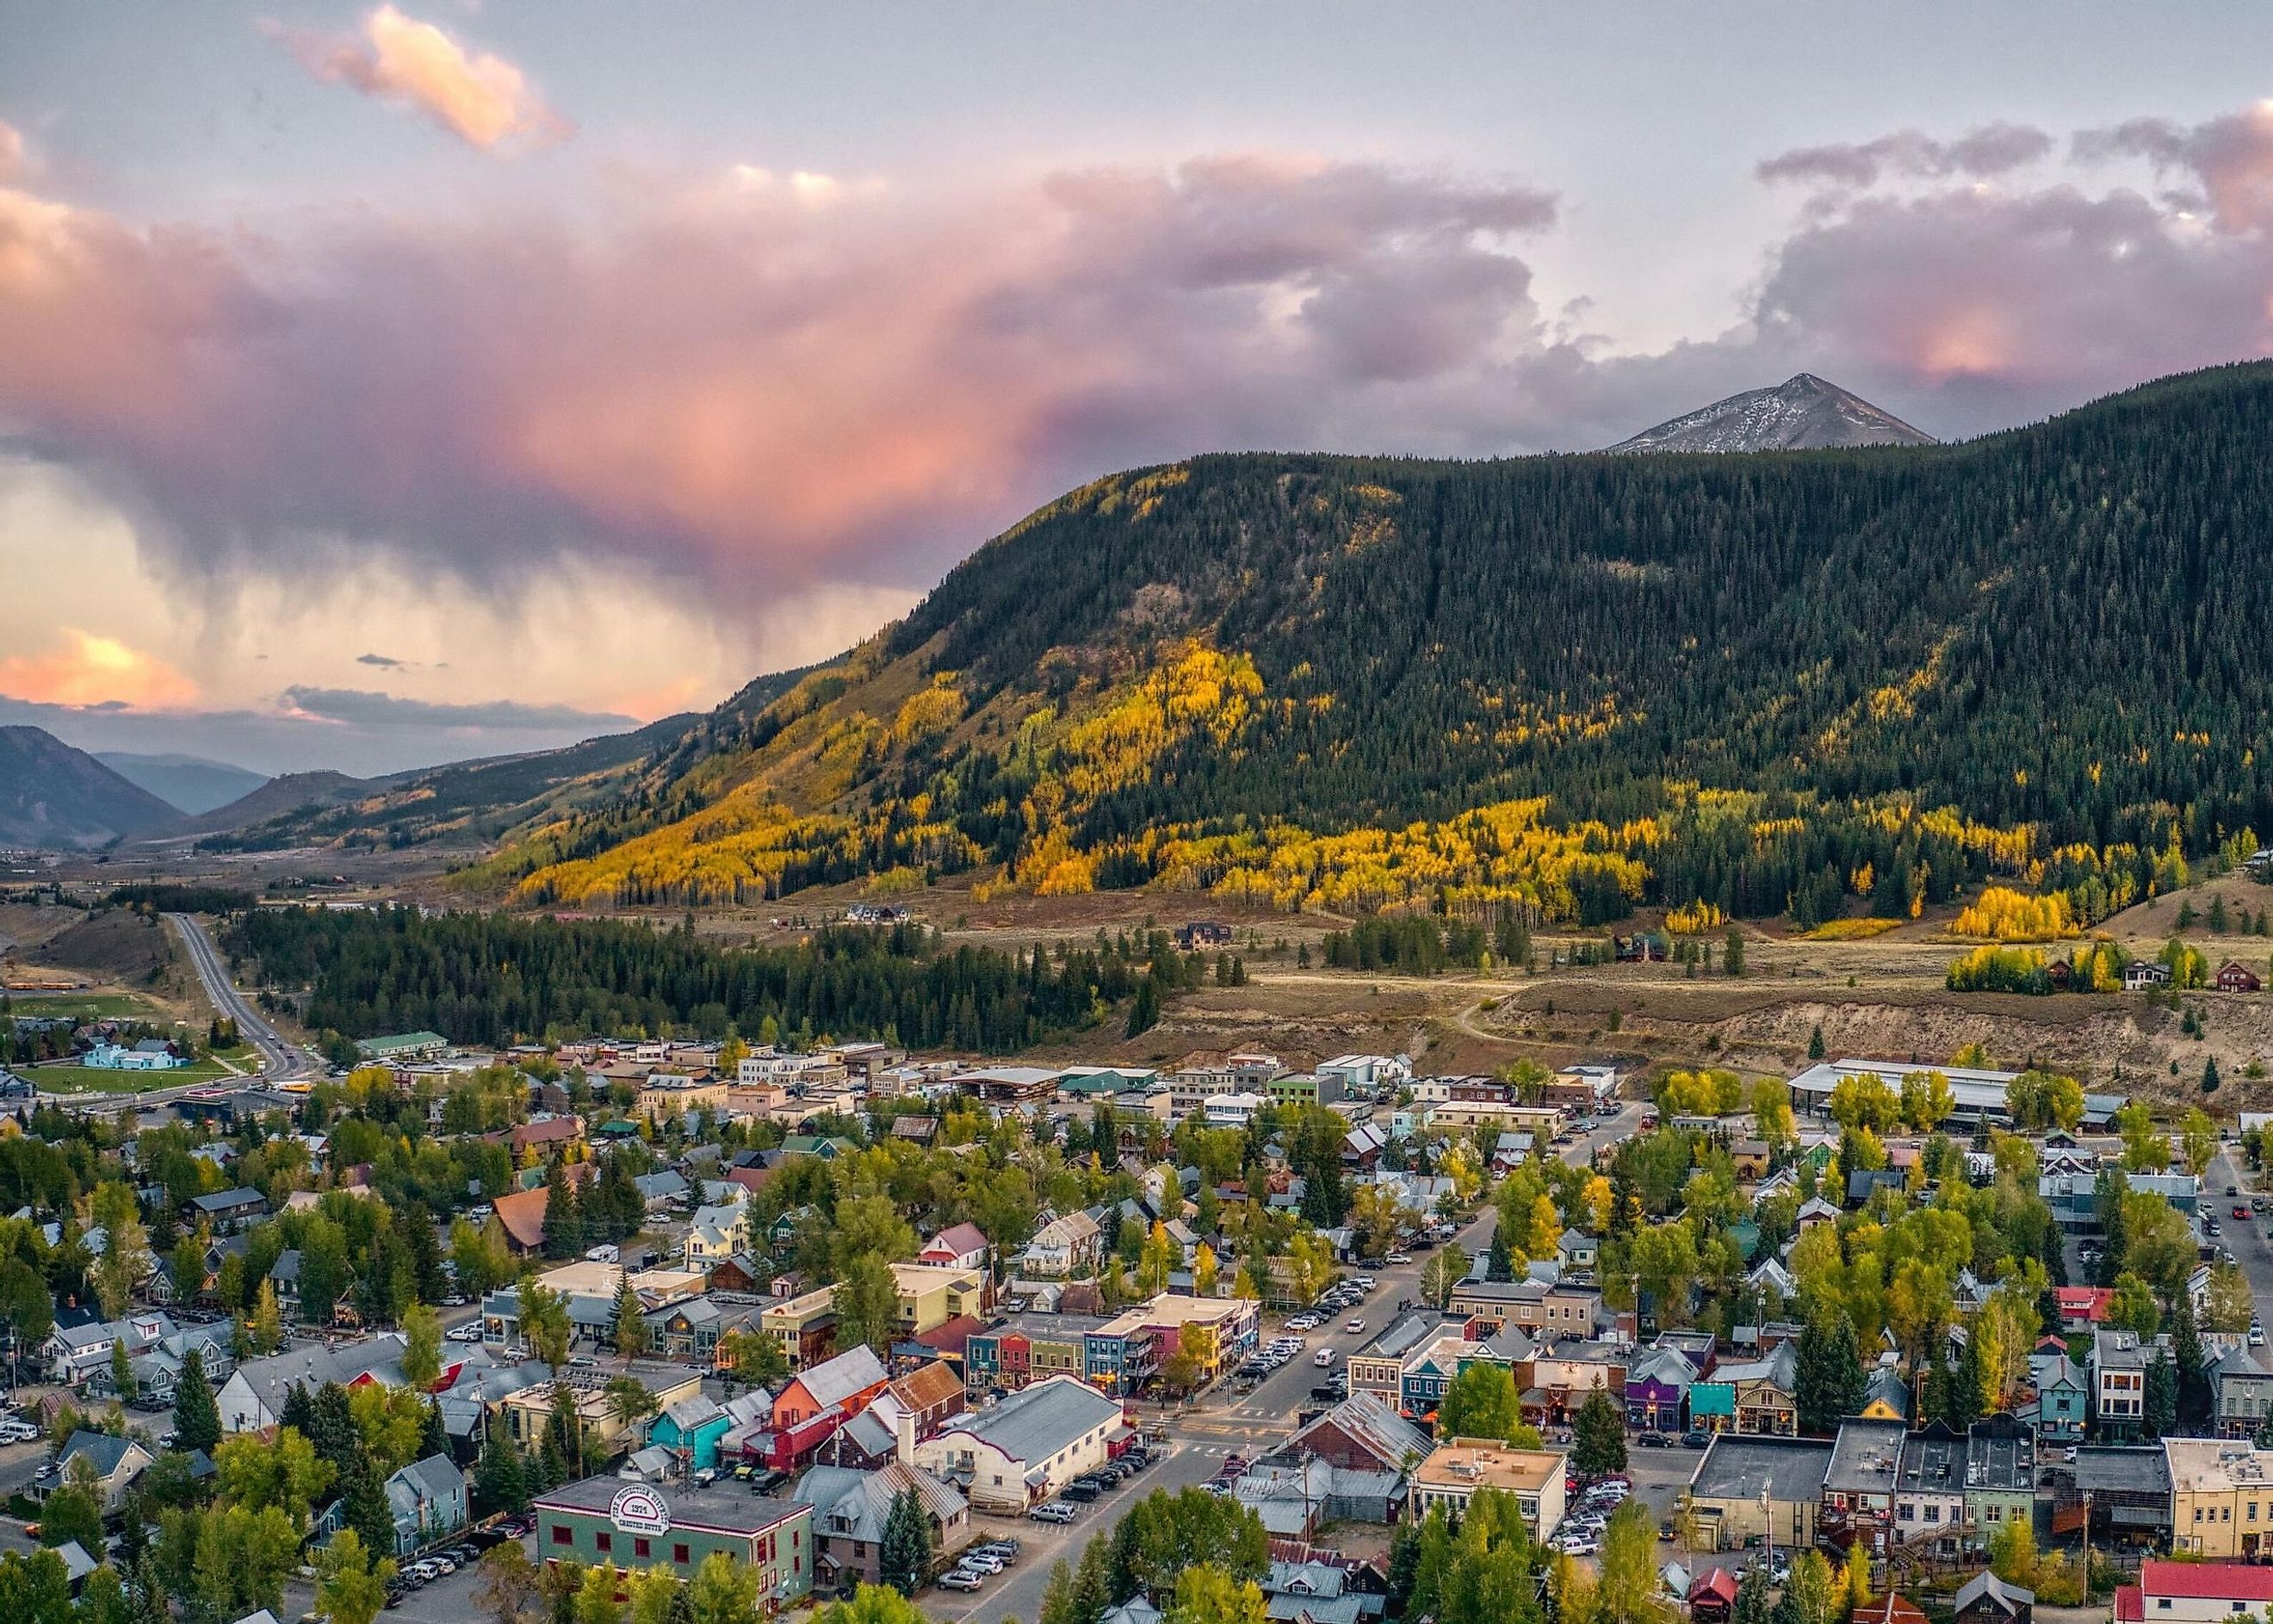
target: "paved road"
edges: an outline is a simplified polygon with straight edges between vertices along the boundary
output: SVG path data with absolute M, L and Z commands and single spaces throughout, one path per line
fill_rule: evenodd
M 209 998 L 218 1011 L 235 1019 L 240 1036 L 255 1046 L 262 1056 L 262 1074 L 271 1082 L 305 1077 L 313 1068 L 307 1055 L 288 1044 L 252 1004 L 232 985 L 225 961 L 199 919 L 186 914 L 169 914 L 165 917 L 176 930 Z
M 230 982 L 225 961 L 198 920 L 188 914 L 166 914 L 216 1011 L 235 1018 L 241 1036 L 252 1044 L 261 1064 L 244 1079 L 274 1083 L 314 1076 L 317 1064 L 304 1052 L 289 1045 Z M 184 1096 L 216 1086 L 209 1081 L 166 1085 L 142 1090 L 40 1094 L 37 1102 L 74 1111 L 108 1115 L 127 1106 L 146 1109 L 169 1104 Z M 36 1068 L 26 1073 L 36 1079 Z
M 2239 1187 L 2244 1205 L 2250 1194 L 2262 1192 L 2266 1185 L 2247 1168 L 2247 1156 L 2237 1146 L 2222 1151 L 2209 1167 L 2203 1180 L 2202 1209 L 2218 1216 L 2222 1231 L 2219 1238 L 2247 1277 L 2256 1311 L 2262 1322 L 2273 1326 L 2273 1250 L 2266 1240 L 2267 1218 L 2235 1219 L 2230 1214 L 2236 1199 L 2222 1194 L 2229 1184 Z

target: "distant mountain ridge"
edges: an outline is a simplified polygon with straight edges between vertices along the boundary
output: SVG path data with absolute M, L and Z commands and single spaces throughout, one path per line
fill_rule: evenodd
M 1842 448 L 1887 445 L 1927 446 L 1938 443 L 1932 437 L 1855 395 L 1810 373 L 1801 372 L 1780 386 L 1743 392 L 1662 423 L 1606 448 L 1609 453 L 1738 453 Z
M 176 821 L 178 810 L 86 753 L 72 748 L 42 729 L 27 726 L 0 726 L 0 845 L 49 849 L 86 850 Z
M 243 798 L 268 781 L 266 776 L 225 763 L 184 755 L 98 751 L 91 753 L 104 765 L 171 805 L 183 814 L 194 816 Z
M 1657 444 L 1733 447 L 1893 437 L 1871 454 L 1748 457 L 1583 455 L 1470 462 L 1290 454 L 1220 454 L 1104 477 L 1065 494 L 978 548 L 906 617 L 761 708 L 715 715 L 589 809 L 531 831 L 467 880 L 546 906 L 752 905 L 818 885 L 878 876 L 896 895 L 963 872 L 981 900 L 1004 888 L 1046 895 L 1139 886 L 1335 912 L 1523 905 L 1595 924 L 1650 902 L 1820 921 L 1856 898 L 1902 917 L 1990 874 L 2043 873 L 2089 917 L 2174 883 L 2164 858 L 2273 828 L 2273 672 L 2258 655 L 2273 613 L 2273 511 L 2258 474 L 2273 428 L 2273 364 L 2252 363 L 2163 380 L 2014 431 L 1945 447 L 1812 377 L 1707 410 L 1716 424 Z

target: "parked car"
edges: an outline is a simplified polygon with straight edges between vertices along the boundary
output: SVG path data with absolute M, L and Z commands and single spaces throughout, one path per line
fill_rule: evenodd
M 1703 1430 L 1692 1430 L 1682 1435 L 1682 1442 L 1684 1447 L 1694 1449 L 1704 1449 L 1710 1446 L 1711 1435 Z
M 1403 1266 L 1411 1264 L 1414 1260 L 1410 1254 L 1403 1252 L 1393 1252 L 1387 1255 L 1387 1263 L 1392 1266 Z
M 981 1590 L 983 1582 L 976 1575 L 960 1568 L 943 1573 L 936 1582 L 939 1588 L 951 1590 L 969 1592 Z
M 990 1576 L 1000 1574 L 1005 1565 L 996 1558 L 974 1552 L 965 1553 L 959 1560 L 957 1566 L 967 1571 L 985 1574 Z
M 1078 1514 L 1074 1507 L 1061 1501 L 1049 1501 L 1032 1507 L 1027 1515 L 1031 1520 L 1056 1523 L 1069 1523 L 1075 1521 Z
M 1662 1432 L 1645 1430 L 1639 1433 L 1635 1441 L 1639 1447 L 1664 1448 L 1670 1446 L 1670 1440 Z
M 1099 1497 L 1100 1490 L 1094 1483 L 1077 1482 L 1069 1485 L 1063 1492 L 1064 1500 L 1084 1504 L 1094 1501 Z

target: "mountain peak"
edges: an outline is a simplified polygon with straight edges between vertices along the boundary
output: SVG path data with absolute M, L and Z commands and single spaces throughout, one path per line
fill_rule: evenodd
M 1779 386 L 1743 392 L 1665 422 L 1607 448 L 1611 453 L 1654 452 L 1731 453 L 1845 447 L 1878 445 L 1932 445 L 1934 439 L 1856 395 L 1812 373 L 1801 372 Z

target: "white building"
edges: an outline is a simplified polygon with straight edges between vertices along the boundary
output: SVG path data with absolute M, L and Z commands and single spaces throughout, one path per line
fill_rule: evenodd
M 915 1445 L 916 1465 L 961 1487 L 975 1510 L 1005 1515 L 1019 1515 L 1032 1505 L 1056 1496 L 1073 1479 L 1106 1461 L 1108 1439 L 1125 1424 L 1121 1403 L 1071 1376 L 1054 1376 L 1013 1394 L 989 1410 L 958 1417 L 935 1436 Z

